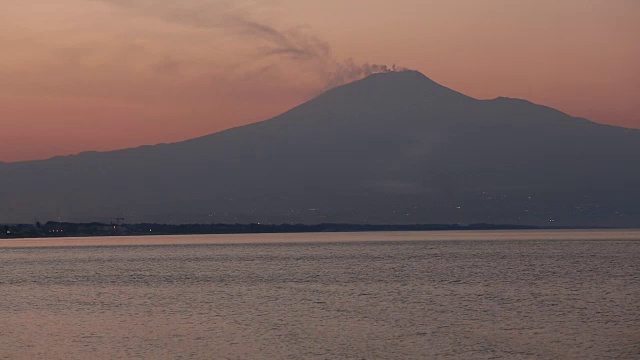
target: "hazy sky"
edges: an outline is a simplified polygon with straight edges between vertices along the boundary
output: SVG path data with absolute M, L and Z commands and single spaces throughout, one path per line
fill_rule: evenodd
M 187 139 L 276 115 L 308 99 L 330 86 L 359 76 L 367 70 L 363 64 L 393 64 L 419 70 L 441 84 L 478 98 L 521 97 L 599 122 L 640 128 L 640 0 L 321 0 L 262 0 L 258 1 L 186 0 L 1 0 L 0 11 L 0 162 L 34 159 L 89 150 L 103 150 Z

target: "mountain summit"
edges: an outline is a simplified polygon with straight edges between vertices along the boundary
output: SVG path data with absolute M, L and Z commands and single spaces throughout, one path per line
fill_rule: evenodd
M 569 116 L 556 110 L 516 99 L 477 100 L 438 84 L 416 71 L 380 73 L 333 89 L 273 119 L 182 142 L 102 153 L 93 152 L 41 161 L 5 164 L 0 167 L 0 222 L 30 222 L 34 219 L 84 221 L 123 217 L 129 222 L 319 223 L 324 222 L 377 223 L 504 223 L 541 225 L 640 226 L 640 131 L 604 125 Z

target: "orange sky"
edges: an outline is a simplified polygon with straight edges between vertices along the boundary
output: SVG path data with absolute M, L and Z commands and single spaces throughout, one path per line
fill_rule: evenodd
M 524 98 L 603 123 L 640 128 L 640 0 L 395 0 L 324 0 L 320 1 L 280 0 L 3 0 L 0 18 L 0 162 L 37 159 L 89 150 L 105 150 L 186 139 L 274 116 L 320 93 L 326 86 L 357 77 L 360 63 L 395 64 L 419 70 L 439 83 L 480 99 L 504 96 Z

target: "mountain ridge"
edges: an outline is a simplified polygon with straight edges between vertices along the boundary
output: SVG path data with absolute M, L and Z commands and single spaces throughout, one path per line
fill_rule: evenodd
M 172 142 L 167 142 L 152 144 L 144 144 L 137 146 L 104 151 L 90 150 L 80 152 L 75 154 L 57 155 L 47 158 L 21 161 L 7 162 L 0 161 L 1 164 L 31 163 L 71 157 L 84 156 L 141 149 L 150 147 L 170 145 L 194 141 L 237 129 L 248 127 L 277 119 L 304 106 L 313 101 L 321 98 L 335 91 L 339 91 L 344 88 L 348 88 L 354 85 L 367 83 L 373 80 L 380 80 L 384 78 L 403 76 L 406 79 L 409 75 L 415 81 L 419 80 L 430 85 L 443 90 L 451 94 L 455 94 L 465 98 L 483 102 L 509 102 L 526 104 L 559 113 L 580 121 L 584 121 L 598 125 L 630 130 L 640 132 L 640 129 L 625 127 L 617 125 L 605 124 L 581 117 L 577 117 L 546 105 L 535 103 L 527 99 L 501 96 L 491 99 L 478 99 L 451 89 L 436 82 L 417 70 L 402 70 L 371 74 L 362 79 L 326 90 L 315 98 L 309 100 L 286 111 L 281 114 L 264 120 L 232 127 L 230 128 L 189 139 Z
M 122 217 L 138 222 L 152 221 L 173 223 L 198 222 L 324 223 L 329 222 L 371 223 L 506 223 L 530 225 L 640 226 L 640 218 L 633 201 L 640 201 L 640 172 L 629 165 L 640 161 L 640 130 L 608 126 L 573 117 L 551 108 L 520 100 L 478 100 L 444 87 L 417 72 L 381 73 L 328 91 L 274 118 L 176 143 L 132 148 L 109 152 L 92 152 L 31 162 L 13 163 L 0 168 L 0 217 L 16 222 L 33 219 L 84 221 L 103 216 Z

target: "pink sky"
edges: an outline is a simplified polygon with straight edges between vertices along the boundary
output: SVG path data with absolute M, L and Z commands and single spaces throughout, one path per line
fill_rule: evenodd
M 362 63 L 395 64 L 419 70 L 437 82 L 477 98 L 504 96 L 523 98 L 602 123 L 640 128 L 640 0 L 474 0 L 440 1 L 416 0 L 318 1 L 280 0 L 245 1 L 203 0 L 3 0 L 0 23 L 0 162 L 43 158 L 89 150 L 105 150 L 183 140 L 274 116 L 320 93 L 328 84 L 351 78 L 344 69 L 356 69 Z

